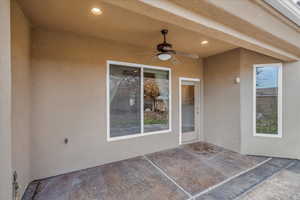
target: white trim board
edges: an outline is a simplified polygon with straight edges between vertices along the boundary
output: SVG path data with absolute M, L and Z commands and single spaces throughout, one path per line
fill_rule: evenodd
M 279 12 L 290 20 L 294 23 L 297 24 L 298 27 L 300 27 L 300 5 L 297 5 L 297 1 L 295 0 L 264 0 L 264 1 Z
M 178 106 L 179 110 L 179 145 L 183 144 L 182 143 L 182 132 L 181 128 L 182 124 L 182 118 L 181 114 L 182 110 L 181 105 L 182 107 L 181 102 L 182 104 L 181 97 L 181 91 L 182 81 L 184 81 L 199 82 L 200 84 L 201 79 L 197 78 L 191 78 L 183 77 L 179 77 L 179 108 Z M 200 128 L 199 130 L 199 138 L 200 136 Z M 199 107 L 201 105 L 201 101 L 200 103 Z M 202 92 L 198 93 L 201 94 L 201 93 Z M 201 99 L 200 96 L 199 99 Z
M 123 62 L 108 60 L 107 61 L 106 83 L 106 113 L 107 111 L 106 117 L 107 117 L 106 121 L 107 127 L 107 140 L 108 142 L 121 140 L 139 137 L 158 134 L 167 133 L 171 133 L 172 131 L 172 78 L 171 69 L 168 67 L 163 67 L 146 65 L 142 64 Z M 140 133 L 129 135 L 114 137 L 110 137 L 110 66 L 111 64 L 124 66 L 129 67 L 133 67 L 140 68 L 141 70 L 141 133 Z M 154 69 L 168 71 L 169 73 L 169 125 L 169 129 L 165 130 L 150 132 L 145 133 L 144 130 L 144 125 L 143 121 L 144 115 L 143 109 L 144 111 L 144 100 L 143 96 L 144 91 L 143 84 L 143 70 L 144 68 L 149 69 Z
M 271 63 L 269 64 L 259 64 L 253 65 L 253 135 L 256 136 L 263 137 L 278 138 L 282 138 L 282 93 L 282 75 L 283 77 L 282 70 L 282 63 Z M 277 67 L 278 69 L 278 133 L 276 134 L 256 133 L 256 69 L 260 67 Z

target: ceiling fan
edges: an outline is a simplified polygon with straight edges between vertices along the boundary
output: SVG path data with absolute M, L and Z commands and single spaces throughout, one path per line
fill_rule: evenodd
M 156 48 L 157 52 L 155 53 L 155 57 L 162 61 L 166 61 L 170 60 L 174 62 L 172 63 L 176 63 L 179 60 L 175 57 L 178 55 L 178 56 L 182 56 L 194 59 L 199 59 L 199 56 L 196 54 L 191 54 L 175 50 L 173 48 L 172 44 L 168 43 L 166 39 L 166 35 L 168 34 L 168 30 L 166 29 L 161 30 L 161 32 L 163 36 L 163 42 L 157 45 Z

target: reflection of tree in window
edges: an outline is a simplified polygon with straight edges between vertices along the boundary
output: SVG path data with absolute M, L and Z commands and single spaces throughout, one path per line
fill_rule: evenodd
M 145 80 L 144 87 L 144 94 L 147 101 L 147 98 L 151 98 L 153 102 L 153 107 L 149 109 L 153 110 L 151 111 L 156 111 L 156 100 L 159 95 L 160 95 L 158 86 L 157 85 L 154 79 L 149 79 L 149 78 Z
M 164 71 L 148 69 L 144 69 L 144 128 L 145 132 L 164 130 L 168 129 L 168 105 L 169 99 L 168 76 L 168 72 Z
M 256 85 L 257 87 L 261 87 L 261 83 L 258 77 L 260 76 L 260 74 L 264 71 L 262 69 L 258 68 L 257 67 L 256 74 L 257 80 L 256 81 Z

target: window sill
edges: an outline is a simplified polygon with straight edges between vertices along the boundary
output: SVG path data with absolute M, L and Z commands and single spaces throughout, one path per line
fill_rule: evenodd
M 146 136 L 159 134 L 170 133 L 173 131 L 170 129 L 166 130 L 160 131 L 151 132 L 143 133 L 140 133 L 132 135 L 124 136 L 112 137 L 108 137 L 107 140 L 109 142 L 124 140 L 128 139 L 141 137 Z
M 259 133 L 254 133 L 255 138 L 256 137 L 260 137 L 275 138 L 282 138 L 282 134 L 278 134 L 277 132 L 277 134 L 273 134 Z

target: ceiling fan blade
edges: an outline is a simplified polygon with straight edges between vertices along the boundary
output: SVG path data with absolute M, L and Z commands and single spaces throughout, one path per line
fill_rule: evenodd
M 158 57 L 155 55 L 157 54 L 151 56 L 151 61 L 150 59 L 151 63 L 153 62 L 157 62 L 160 61 Z
M 174 54 L 170 60 L 170 62 L 174 65 L 182 64 L 181 63 L 181 62 Z
M 177 55 L 187 57 L 193 59 L 199 59 L 200 57 L 200 56 L 196 54 L 192 54 L 179 51 L 176 51 L 176 53 Z
M 138 53 L 134 53 L 137 55 L 139 55 L 143 56 L 144 55 L 146 56 L 149 55 L 147 56 L 152 55 L 156 55 L 157 53 L 157 51 L 153 50 L 154 51 L 148 50 L 150 51 L 142 51 Z

